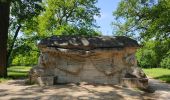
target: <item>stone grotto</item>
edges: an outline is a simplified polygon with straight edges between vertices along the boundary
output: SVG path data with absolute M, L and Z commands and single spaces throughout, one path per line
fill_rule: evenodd
M 92 84 L 108 84 L 119 85 L 127 87 L 147 88 L 148 84 L 148 80 L 145 74 L 137 65 L 137 61 L 135 55 L 136 50 L 140 47 L 136 40 L 123 36 L 95 36 L 91 37 L 81 36 L 53 36 L 44 39 L 39 42 L 38 47 L 41 53 L 37 65 L 32 68 L 29 73 L 29 81 L 32 83 L 36 83 L 40 85 L 53 85 L 67 83 L 73 83 L 86 82 Z

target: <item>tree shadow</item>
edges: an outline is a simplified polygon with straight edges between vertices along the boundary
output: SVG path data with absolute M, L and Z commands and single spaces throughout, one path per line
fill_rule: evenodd
M 28 85 L 24 84 L 24 80 L 17 80 L 10 82 L 6 85 L 12 85 L 15 87 L 20 87 L 18 88 L 20 89 L 15 92 L 8 92 L 12 90 L 10 89 L 4 90 L 0 90 L 1 93 L 2 91 L 2 95 L 0 97 L 1 100 L 1 97 L 9 97 L 9 100 L 85 100 L 83 99 L 88 100 L 125 100 L 126 98 L 125 96 L 133 98 L 142 98 L 140 92 L 137 92 L 131 89 L 118 87 L 117 86 L 109 85 L 98 85 L 90 84 L 86 85 L 68 84 L 61 85 L 47 86 L 43 86 L 43 87 L 36 85 Z M 110 90 L 108 90 L 104 88 L 108 88 Z
M 163 91 L 170 92 L 170 84 L 168 84 L 159 80 L 151 79 L 149 81 L 149 88 L 155 91 Z
M 85 85 L 77 84 L 63 84 L 51 86 L 43 86 L 43 87 L 36 85 L 27 85 L 23 82 L 25 82 L 25 80 L 16 80 L 14 81 L 8 82 L 7 85 L 17 87 L 23 87 L 16 92 L 7 92 L 11 90 L 10 89 L 4 90 L 5 89 L 0 89 L 0 94 L 1 92 L 0 98 L 1 100 L 1 97 L 10 97 L 10 99 L 8 100 L 85 100 L 83 99 L 90 100 L 131 100 L 132 97 L 135 100 L 155 100 L 158 98 L 156 94 L 153 92 L 154 93 L 146 92 L 142 92 L 138 90 L 131 89 L 118 86 L 114 85 L 110 85 L 92 84 L 83 84 Z M 157 82 L 151 82 L 153 83 L 149 84 L 151 88 L 153 88 L 156 90 L 161 90 L 170 91 L 170 86 L 168 85 L 165 89 L 166 82 L 164 86 L 160 86 L 163 84 L 161 82 L 161 84 Z
M 155 77 L 153 78 L 158 79 L 162 80 L 167 83 L 170 83 L 170 75 L 161 75 L 163 76 Z

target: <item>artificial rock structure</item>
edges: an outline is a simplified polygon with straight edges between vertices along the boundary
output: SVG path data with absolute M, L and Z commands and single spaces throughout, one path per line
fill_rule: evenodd
M 41 40 L 38 46 L 41 52 L 39 59 L 38 65 L 34 67 L 30 70 L 30 82 L 35 82 L 41 85 L 54 85 L 60 83 L 71 83 L 86 82 L 90 83 L 111 84 L 119 84 L 124 86 L 133 87 L 146 88 L 148 83 L 148 79 L 144 73 L 141 69 L 137 67 L 137 62 L 135 58 L 135 52 L 139 47 L 138 43 L 134 40 L 123 36 L 116 36 L 114 37 L 104 36 L 86 37 L 80 36 L 54 36 Z

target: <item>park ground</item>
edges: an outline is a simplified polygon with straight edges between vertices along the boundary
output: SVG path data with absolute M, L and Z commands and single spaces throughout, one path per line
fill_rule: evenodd
M 37 85 L 26 85 L 25 83 L 25 79 L 27 76 L 28 70 L 32 67 L 22 66 L 16 66 L 8 68 L 8 72 L 9 78 L 7 79 L 0 79 L 0 100 L 78 100 L 129 100 L 170 100 L 170 70 L 166 69 L 157 68 L 149 69 L 144 69 L 145 73 L 149 76 L 149 90 L 147 91 L 142 91 L 138 89 L 133 89 L 123 88 L 119 86 L 103 85 L 87 84 L 83 83 L 76 85 L 78 84 L 69 84 L 63 85 L 49 86 L 41 87 Z

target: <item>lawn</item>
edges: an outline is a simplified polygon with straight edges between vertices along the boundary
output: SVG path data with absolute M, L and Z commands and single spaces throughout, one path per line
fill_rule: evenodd
M 12 66 L 8 68 L 8 78 L 3 79 L 5 78 L 0 78 L 0 82 L 1 82 L 11 79 L 25 78 L 28 76 L 28 71 L 32 68 L 29 66 Z
M 147 76 L 157 79 L 161 80 L 165 82 L 170 83 L 170 69 L 156 68 L 152 68 L 150 69 L 143 69 Z
M 24 78 L 28 76 L 28 71 L 32 68 L 29 66 L 13 66 L 9 68 L 8 69 L 8 77 L 16 79 L 14 78 Z

